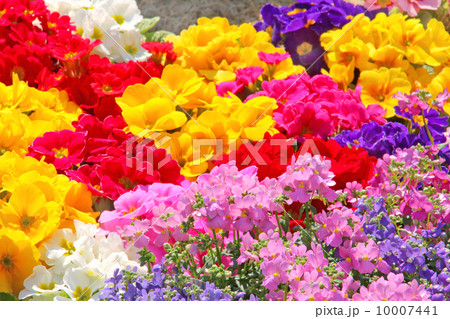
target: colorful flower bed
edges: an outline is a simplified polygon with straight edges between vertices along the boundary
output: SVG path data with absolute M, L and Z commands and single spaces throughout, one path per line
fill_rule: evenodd
M 450 299 L 450 126 L 450 30 L 449 3 L 439 0 L 379 1 L 357 5 L 342 0 L 296 1 L 284 8 L 269 3 L 261 8 L 261 22 L 230 25 L 225 17 L 202 18 L 178 34 L 152 30 L 159 18 L 143 18 L 134 0 L 0 0 L 0 300 L 249 300 L 418 301 Z

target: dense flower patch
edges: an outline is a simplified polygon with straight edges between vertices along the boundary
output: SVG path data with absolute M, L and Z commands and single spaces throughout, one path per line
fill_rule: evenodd
M 202 18 L 178 34 L 151 30 L 160 18 L 143 18 L 135 1 L 77 0 L 13 0 L 0 3 L 0 299 L 41 300 L 262 300 L 407 301 L 450 300 L 450 128 L 450 44 L 448 3 L 444 1 L 378 1 L 357 5 L 341 0 L 295 1 L 287 8 L 268 3 L 261 8 L 262 21 L 232 26 L 224 17 Z

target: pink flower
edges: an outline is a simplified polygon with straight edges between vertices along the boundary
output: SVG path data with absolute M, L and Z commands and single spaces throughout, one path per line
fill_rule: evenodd
M 275 259 L 270 261 L 264 260 L 261 266 L 262 273 L 265 277 L 262 285 L 271 291 L 276 290 L 280 283 L 286 283 L 289 279 L 287 271 L 289 267 L 289 262 L 285 260 L 282 256 L 279 256 Z
M 289 53 L 281 54 L 277 52 L 272 54 L 270 53 L 258 52 L 258 56 L 260 60 L 268 64 L 269 65 L 273 65 L 278 64 L 283 61 L 290 57 Z
M 236 71 L 236 79 L 238 83 L 241 83 L 247 86 L 248 86 L 256 82 L 258 78 L 264 71 L 264 69 L 260 67 L 244 67 L 246 68 L 238 69 Z
M 441 3 L 441 0 L 396 0 L 397 6 L 402 10 L 412 17 L 416 17 L 421 9 L 429 10 L 433 10 L 434 11 L 438 9 Z
M 122 236 L 131 238 L 133 245 L 137 248 L 141 249 L 147 246 L 149 242 L 149 238 L 145 235 L 145 232 L 149 229 L 150 223 L 148 220 L 135 220 L 132 225 L 127 225 L 124 227 L 124 231 Z
M 369 273 L 373 272 L 376 268 L 372 261 L 379 257 L 379 251 L 378 247 L 375 242 L 370 238 L 366 245 L 363 243 L 358 243 L 356 247 L 352 248 L 351 252 L 353 256 L 352 261 L 353 268 L 357 269 L 361 273 Z

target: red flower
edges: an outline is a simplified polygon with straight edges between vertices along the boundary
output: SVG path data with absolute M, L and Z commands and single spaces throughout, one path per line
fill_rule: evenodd
M 44 162 L 53 164 L 58 171 L 70 169 L 74 165 L 80 164 L 83 160 L 85 147 L 85 134 L 75 132 L 68 130 L 63 130 L 56 132 L 47 132 L 41 137 L 36 138 L 30 146 L 28 156 L 31 156 L 39 160 L 44 157 Z
M 253 165 L 258 167 L 258 176 L 260 180 L 262 180 L 267 177 L 272 178 L 276 178 L 285 172 L 287 166 L 290 162 L 291 158 L 294 153 L 293 142 L 292 140 L 287 140 L 283 134 L 276 134 L 272 136 L 268 133 L 266 133 L 263 140 L 252 144 L 242 144 L 237 151 L 233 152 L 228 155 L 224 155 L 223 160 L 215 163 L 215 165 L 219 165 L 223 163 L 227 163 L 231 160 L 236 160 L 236 166 L 240 169 Z
M 177 59 L 177 55 L 173 50 L 173 44 L 169 42 L 159 43 L 161 42 L 146 42 L 142 44 L 143 48 L 152 53 L 151 59 L 154 63 L 158 64 L 167 65 L 173 63 Z
M 99 45 L 102 41 L 98 40 L 91 43 L 89 39 L 84 39 L 75 33 L 71 38 L 67 39 L 59 37 L 59 42 L 54 45 L 52 52 L 54 57 L 59 60 L 63 67 L 64 72 L 68 77 L 78 78 L 86 72 L 89 60 L 89 55 L 95 46 Z
M 321 156 L 324 156 L 331 161 L 331 170 L 336 176 L 332 179 L 336 181 L 335 189 L 344 189 L 347 182 L 351 182 L 356 181 L 365 187 L 367 183 L 373 176 L 374 168 L 376 164 L 377 160 L 375 157 L 369 156 L 367 151 L 362 148 L 356 148 L 354 147 L 350 148 L 341 146 L 334 140 L 329 140 L 326 142 L 321 139 L 313 138 L 313 140 Z
M 134 189 L 138 185 L 145 185 L 158 182 L 178 184 L 185 179 L 180 174 L 180 168 L 177 162 L 171 158 L 164 149 L 158 149 L 152 145 L 145 146 L 143 152 L 152 156 L 151 162 L 142 154 L 128 158 L 125 154 L 119 157 L 107 156 L 103 156 L 100 163 L 92 166 L 86 165 L 81 166 L 77 171 L 71 171 L 66 174 L 75 180 L 86 184 L 93 194 L 99 196 L 104 196 L 114 200 L 124 193 Z

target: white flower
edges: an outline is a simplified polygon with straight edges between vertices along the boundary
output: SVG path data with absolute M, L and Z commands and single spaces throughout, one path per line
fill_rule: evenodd
M 104 42 L 105 47 L 110 51 L 110 58 L 116 62 L 127 62 L 131 60 L 138 61 L 144 61 L 150 58 L 151 54 L 140 45 L 145 41 L 145 37 L 137 29 L 135 30 L 123 31 L 111 30 L 114 40 L 108 37 Z
M 47 270 L 45 266 L 39 265 L 34 267 L 32 275 L 27 278 L 24 282 L 25 289 L 22 290 L 19 295 L 19 299 L 23 299 L 27 298 L 29 300 L 43 301 L 45 300 L 49 301 L 54 299 L 61 291 L 61 287 L 57 284 L 63 279 L 59 276 L 51 271 Z
M 85 265 L 95 258 L 92 251 L 92 247 L 94 244 L 94 239 L 92 235 L 88 237 L 89 229 L 83 229 L 79 231 L 84 235 L 73 234 L 72 229 L 60 229 L 55 232 L 53 237 L 42 245 L 40 249 L 41 251 L 41 257 L 48 266 L 53 266 L 54 273 L 63 274 L 68 267 L 79 267 Z
M 63 280 L 63 284 L 60 288 L 66 293 L 55 297 L 55 300 L 75 300 L 79 301 L 86 300 L 99 300 L 100 290 L 105 287 L 105 277 L 100 268 L 101 264 L 96 259 L 89 264 L 81 268 L 76 268 L 68 269 L 65 274 Z
M 93 2 L 89 0 L 45 0 L 46 5 L 49 10 L 51 11 L 58 12 L 62 15 L 68 15 L 70 11 L 83 9 L 84 8 L 92 8 L 93 6 Z
M 96 3 L 96 7 L 101 8 L 112 18 L 117 22 L 112 28 L 120 31 L 124 31 L 135 30 L 137 25 L 143 18 L 139 9 L 137 5 L 136 1 L 130 0 L 126 1 L 122 0 L 101 0 Z

